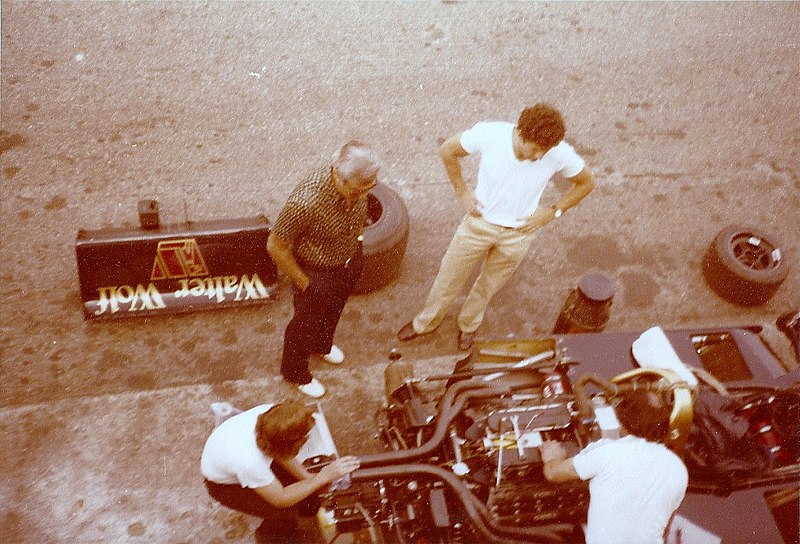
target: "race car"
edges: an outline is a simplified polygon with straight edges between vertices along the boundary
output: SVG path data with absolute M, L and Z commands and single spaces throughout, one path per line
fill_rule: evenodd
M 555 335 L 547 338 L 478 342 L 469 356 L 456 364 L 452 373 L 415 378 L 413 366 L 398 359 L 386 367 L 386 403 L 376 422 L 387 451 L 360 457 L 361 468 L 323 494 L 318 522 L 325 542 L 415 543 L 512 542 L 582 542 L 589 497 L 585 482 L 554 484 L 544 478 L 538 446 L 545 440 L 559 440 L 573 454 L 599 437 L 618 437 L 622 431 L 614 413 L 614 401 L 627 390 L 640 387 L 660 392 L 672 405 L 669 446 L 683 458 L 690 474 L 689 489 L 668 531 L 668 542 L 798 542 L 798 520 L 800 375 L 789 372 L 761 339 L 759 326 L 745 327 L 663 330 L 657 326 L 642 333 L 592 333 Z

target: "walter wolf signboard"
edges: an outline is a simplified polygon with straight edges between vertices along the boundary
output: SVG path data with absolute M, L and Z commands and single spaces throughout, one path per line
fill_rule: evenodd
M 270 226 L 266 216 L 252 218 L 161 226 L 156 228 L 117 228 L 97 230 L 79 230 L 76 241 L 76 255 L 84 315 L 85 319 L 102 319 L 164 314 L 225 307 L 269 301 L 274 297 L 277 284 L 277 270 L 266 249 Z

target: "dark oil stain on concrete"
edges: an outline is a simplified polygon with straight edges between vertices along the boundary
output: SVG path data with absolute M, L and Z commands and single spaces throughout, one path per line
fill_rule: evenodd
M 213 383 L 218 383 L 226 381 L 242 379 L 245 377 L 244 362 L 243 354 L 237 350 L 226 349 L 221 353 L 217 359 L 213 361 L 209 361 L 209 380 Z
M 26 140 L 21 135 L 17 134 L 13 134 L 6 131 L 0 129 L 0 154 L 4 153 L 9 150 L 13 148 L 18 146 L 22 146 L 26 144 Z
M 622 288 L 624 304 L 636 308 L 644 308 L 653 304 L 657 295 L 660 291 L 658 284 L 654 281 L 651 275 L 639 270 L 627 270 L 619 274 L 618 280 Z
M 59 210 L 65 208 L 67 203 L 67 199 L 59 195 L 52 198 L 44 207 L 44 209 L 50 211 Z
M 681 129 L 671 129 L 658 133 L 661 135 L 669 137 L 669 138 L 681 140 L 686 138 L 686 132 Z
M 28 414 L 22 421 L 21 429 L 25 429 L 27 432 L 21 451 L 18 451 L 19 455 L 18 460 L 20 466 L 30 463 L 30 459 L 38 455 L 44 455 L 48 452 L 53 451 L 54 444 L 60 444 L 64 442 L 66 422 L 57 415 L 52 415 L 46 418 L 42 418 L 40 413 L 36 413 Z
M 101 372 L 105 372 L 119 368 L 125 368 L 132 364 L 130 357 L 126 354 L 118 351 L 109 349 L 103 352 L 100 360 L 97 365 L 97 370 Z
M 22 525 L 22 518 L 20 514 L 14 511 L 6 511 L 0 523 L 0 537 L 3 542 L 24 542 L 28 535 L 23 532 Z
M 276 325 L 272 321 L 266 320 L 255 327 L 254 326 L 254 331 L 259 334 L 268 336 L 274 334 L 276 330 Z
M 147 397 L 142 397 L 137 399 L 137 409 L 143 412 L 146 412 L 153 409 L 157 403 L 151 398 Z
M 48 359 L 55 362 L 60 361 L 64 353 L 64 349 L 58 349 L 53 353 L 49 355 Z
M 238 342 L 238 338 L 234 329 L 227 329 L 223 335 L 220 341 L 221 344 L 231 346 L 229 345 L 234 345 Z
M 383 312 L 372 311 L 374 312 L 369 312 L 367 318 L 370 323 L 379 323 L 386 319 L 387 316 Z M 395 312 L 394 315 L 397 316 L 397 312 Z
M 626 254 L 626 262 L 641 268 L 646 268 L 652 270 L 668 270 L 675 265 L 674 260 L 672 256 L 671 249 L 667 244 L 656 244 L 655 246 L 633 247 Z
M 576 149 L 581 156 L 591 157 L 595 156 L 599 153 L 598 149 L 580 145 L 576 145 Z
M 127 529 L 128 535 L 133 537 L 142 536 L 146 533 L 146 527 L 142 522 L 136 522 L 129 525 Z
M 79 291 L 76 289 L 74 289 L 64 294 L 63 298 L 56 303 L 67 312 L 72 311 L 80 312 L 81 301 Z
M 345 314 L 344 319 L 348 320 L 357 321 L 361 320 L 364 317 L 361 311 L 354 308 L 345 308 Z
M 231 402 L 234 406 L 244 409 L 250 408 L 252 406 L 240 406 L 235 400 L 239 393 L 238 386 L 234 383 L 228 382 L 211 384 L 212 396 L 217 399 Z
M 128 376 L 125 381 L 128 387 L 134 390 L 150 390 L 155 388 L 157 384 L 157 380 L 155 376 L 152 372 L 144 372 L 146 373 L 134 374 Z
M 77 164 L 77 160 L 73 157 L 72 156 L 65 153 L 60 153 L 56 155 L 56 158 L 61 161 L 65 162 L 71 165 L 73 165 Z
M 65 371 L 62 365 L 54 364 L 50 364 L 48 367 L 51 379 L 56 380 L 65 373 Z
M 567 252 L 567 258 L 570 263 L 581 269 L 586 269 L 594 267 L 605 269 L 615 269 L 623 263 L 623 255 L 622 251 L 614 238 L 606 236 L 594 235 L 589 235 L 577 239 L 572 245 Z

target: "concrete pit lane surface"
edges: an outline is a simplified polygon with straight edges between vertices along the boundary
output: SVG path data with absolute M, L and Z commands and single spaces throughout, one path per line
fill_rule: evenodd
M 548 335 L 567 295 L 583 274 L 598 270 L 615 278 L 616 292 L 607 329 L 619 331 L 704 325 L 760 324 L 772 349 L 793 366 L 789 342 L 773 325 L 778 315 L 800 305 L 800 154 L 799 45 L 800 11 L 795 3 L 424 3 L 142 2 L 2 2 L 2 244 L 2 339 L 0 534 L 1 542 L 250 542 L 257 520 L 223 508 L 207 497 L 198 469 L 201 448 L 211 427 L 210 402 L 226 400 L 243 407 L 300 395 L 277 376 L 283 331 L 292 311 L 285 279 L 275 302 L 247 308 L 95 323 L 82 320 L 74 247 L 77 230 L 138 225 L 137 201 L 157 199 L 163 224 L 277 214 L 293 186 L 344 141 L 359 137 L 383 154 L 382 181 L 399 193 L 408 206 L 411 229 L 400 275 L 385 288 L 350 299 L 335 339 L 348 356 L 342 367 L 311 365 L 329 391 L 322 403 L 341 453 L 364 453 L 379 450 L 372 418 L 383 399 L 383 370 L 397 330 L 419 310 L 462 212 L 445 175 L 436 148 L 447 138 L 481 120 L 515 120 L 523 108 L 543 99 L 563 110 L 568 138 L 595 173 L 598 187 L 584 201 L 539 232 L 527 259 L 491 305 L 479 334 L 483 339 Z M 701 273 L 701 256 L 717 232 L 728 224 L 756 224 L 783 240 L 792 271 L 767 304 L 741 308 L 722 299 L 707 288 Z M 454 316 L 461 298 L 436 333 L 399 346 L 405 359 L 428 371 L 447 371 L 458 357 Z M 549 207 L 570 185 L 557 178 L 541 201 Z M 473 184 L 477 160 L 466 160 L 465 176 Z

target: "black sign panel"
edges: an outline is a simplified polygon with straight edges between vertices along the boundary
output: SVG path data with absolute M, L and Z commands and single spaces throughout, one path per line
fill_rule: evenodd
M 183 312 L 265 302 L 274 299 L 277 286 L 277 270 L 266 249 L 270 226 L 266 216 L 252 218 L 161 226 L 153 229 L 123 228 L 79 231 L 76 240 L 76 253 L 81 297 L 85 319 L 117 318 Z

